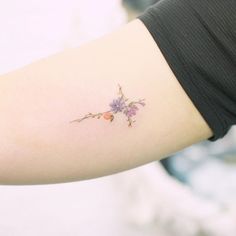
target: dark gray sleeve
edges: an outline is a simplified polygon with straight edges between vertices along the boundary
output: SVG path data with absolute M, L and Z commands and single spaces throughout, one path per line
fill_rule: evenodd
M 164 56 L 173 72 L 185 91 L 215 134 L 208 141 L 215 141 L 225 136 L 232 125 L 236 124 L 236 0 L 162 0 L 150 7 L 137 18 L 143 22 L 151 34 Z

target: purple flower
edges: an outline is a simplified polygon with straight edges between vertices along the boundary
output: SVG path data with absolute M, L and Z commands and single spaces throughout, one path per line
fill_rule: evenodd
M 125 108 L 125 104 L 124 100 L 120 97 L 121 98 L 115 99 L 114 98 L 113 102 L 109 104 L 112 109 L 113 112 L 115 113 L 120 112 Z
M 136 115 L 136 110 L 137 112 L 138 108 L 136 105 L 134 105 L 127 107 L 127 108 L 124 112 L 124 113 L 127 117 L 131 117 L 135 115 Z

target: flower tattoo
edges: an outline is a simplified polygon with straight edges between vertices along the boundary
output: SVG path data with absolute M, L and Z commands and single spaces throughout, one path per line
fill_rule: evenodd
M 124 95 L 122 91 L 122 87 L 118 84 L 119 88 L 119 90 L 118 94 L 120 95 L 117 99 L 113 99 L 113 100 L 109 105 L 111 109 L 107 111 L 100 113 L 96 113 L 94 114 L 89 112 L 88 114 L 81 118 L 74 120 L 73 120 L 69 123 L 74 122 L 80 122 L 86 119 L 91 118 L 95 118 L 100 119 L 102 116 L 105 120 L 109 120 L 111 122 L 113 121 L 115 116 L 114 115 L 119 112 L 123 113 L 126 117 L 128 122 L 128 126 L 131 127 L 134 122 L 136 122 L 137 121 L 132 119 L 136 114 L 139 109 L 137 105 L 145 106 L 146 105 L 144 102 L 145 99 L 139 99 L 138 101 L 134 101 L 128 102 L 129 98 L 128 100 Z

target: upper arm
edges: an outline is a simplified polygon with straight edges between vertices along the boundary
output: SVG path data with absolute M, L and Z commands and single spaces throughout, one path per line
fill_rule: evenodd
M 35 62 L 20 69 L 2 76 L 0 83 L 1 102 L 0 100 L 1 114 L 0 123 L 2 144 L 0 163 L 0 183 L 21 184 L 51 183 L 73 181 L 98 177 L 115 173 L 142 165 L 162 158 L 200 141 L 207 139 L 212 135 L 212 131 L 191 101 L 179 83 L 150 34 L 142 22 L 136 19 L 110 34 L 76 48 L 65 51 Z M 118 84 L 121 85 L 125 97 L 132 101 L 144 98 L 146 105 L 138 110 L 132 127 L 128 127 L 128 123 L 124 114 L 120 113 L 114 114 L 114 120 L 110 122 L 102 118 L 98 119 L 89 118 L 79 122 L 69 122 L 82 117 L 90 112 L 95 113 L 107 111 L 112 100 L 118 97 Z

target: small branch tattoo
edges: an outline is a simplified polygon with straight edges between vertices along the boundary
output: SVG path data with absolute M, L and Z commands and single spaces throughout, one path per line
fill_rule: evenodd
M 120 96 L 116 99 L 113 99 L 113 100 L 109 105 L 111 109 L 107 111 L 100 113 L 96 113 L 94 114 L 90 112 L 88 114 L 81 118 L 74 120 L 70 121 L 70 123 L 75 122 L 80 122 L 86 119 L 91 118 L 95 118 L 100 119 L 102 116 L 105 120 L 109 120 L 111 122 L 113 121 L 116 113 L 120 112 L 124 114 L 126 116 L 128 124 L 128 127 L 132 127 L 132 124 L 137 121 L 132 119 L 132 117 L 136 115 L 137 111 L 139 109 L 137 105 L 145 106 L 146 105 L 144 102 L 145 99 L 139 99 L 138 101 L 134 101 L 128 102 L 129 99 L 125 97 L 121 87 L 118 83 L 119 90 L 118 95 Z

